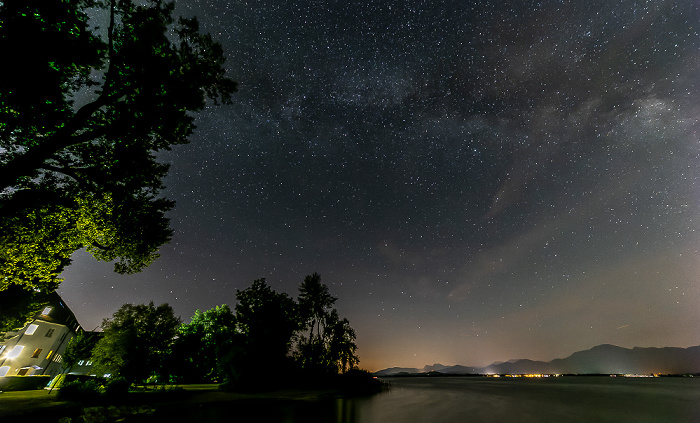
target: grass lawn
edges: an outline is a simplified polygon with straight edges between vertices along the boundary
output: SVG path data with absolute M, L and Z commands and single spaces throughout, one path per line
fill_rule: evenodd
M 216 403 L 238 402 L 252 400 L 314 401 L 337 396 L 338 392 L 327 390 L 288 389 L 261 393 L 235 393 L 218 391 L 218 384 L 171 385 L 166 388 L 183 388 L 175 390 L 169 389 L 165 391 L 160 387 L 149 388 L 144 391 L 130 393 L 127 400 L 114 405 L 124 405 L 138 407 L 151 407 L 155 409 L 170 405 L 185 405 L 198 406 Z M 73 402 L 57 400 L 57 389 L 52 392 L 43 389 L 27 391 L 7 391 L 0 394 L 0 421 L 4 421 L 8 417 L 29 417 L 33 419 L 40 418 L 44 421 L 54 421 L 63 416 L 76 416 L 80 414 L 84 406 Z M 101 405 L 106 406 L 111 404 L 107 403 Z
M 43 390 L 17 391 L 5 391 L 0 394 L 0 418 L 15 416 L 51 416 L 66 410 L 70 410 L 76 407 L 68 402 L 56 400 L 57 391 L 50 392 L 42 389 Z

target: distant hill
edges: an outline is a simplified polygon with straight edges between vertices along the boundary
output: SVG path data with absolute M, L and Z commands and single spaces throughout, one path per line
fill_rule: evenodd
M 611 374 L 677 374 L 700 373 L 700 346 L 684 348 L 673 347 L 655 348 L 643 348 L 637 347 L 630 349 L 607 344 L 603 344 L 584 351 L 576 352 L 565 358 L 555 359 L 548 362 L 524 359 L 512 360 L 505 362 L 496 362 L 486 367 L 448 366 L 437 364 L 426 366 L 421 370 L 410 368 L 397 368 L 385 369 L 375 373 L 378 377 L 399 374 L 414 374 L 432 372 L 447 374 Z
M 427 365 L 423 368 L 422 372 L 427 373 L 432 371 L 437 372 L 439 372 L 451 366 L 445 366 L 441 364 L 437 363 L 431 366 Z
M 393 367 L 387 369 L 381 370 L 374 373 L 375 376 L 385 376 L 401 374 L 414 374 L 421 373 L 420 369 L 414 368 L 407 368 Z

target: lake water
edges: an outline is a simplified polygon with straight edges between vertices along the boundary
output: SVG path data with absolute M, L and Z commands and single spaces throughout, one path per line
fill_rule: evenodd
M 393 388 L 390 392 L 349 404 L 347 414 L 336 422 L 429 422 L 433 423 L 448 422 L 622 422 L 638 423 L 645 422 L 700 422 L 700 378 L 621 378 L 599 377 L 568 377 L 535 379 L 509 378 L 421 378 L 391 379 Z
M 672 423 L 700 423 L 700 378 L 640 378 L 570 377 L 531 379 L 464 377 L 436 378 L 430 377 L 388 378 L 393 387 L 390 391 L 366 398 L 342 399 L 318 401 L 284 401 L 258 400 L 200 406 L 195 410 L 179 411 L 176 416 L 182 421 L 219 422 L 258 421 L 262 422 L 389 423 L 518 422 L 551 422 Z

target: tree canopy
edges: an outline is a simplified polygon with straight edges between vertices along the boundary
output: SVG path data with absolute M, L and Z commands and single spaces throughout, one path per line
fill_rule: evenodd
M 95 347 L 101 336 L 100 332 L 88 332 L 81 330 L 76 336 L 71 338 L 66 347 L 62 355 L 62 365 L 66 372 L 70 374 L 70 370 L 81 360 L 89 360 Z
M 20 329 L 32 320 L 33 316 L 48 304 L 49 298 L 47 294 L 26 289 L 17 285 L 13 285 L 4 290 L 0 290 L 0 341 L 2 341 L 5 333 L 14 330 Z
M 153 375 L 162 375 L 167 372 L 166 365 L 176 333 L 177 329 L 181 322 L 179 318 L 175 317 L 171 306 L 167 304 L 162 304 L 156 307 L 151 301 L 148 305 L 142 304 L 137 305 L 125 304 L 115 313 L 111 319 L 105 319 L 102 325 L 103 333 L 92 352 L 92 359 L 97 372 L 122 377 L 130 383 L 141 382 Z
M 228 388 L 245 390 L 275 387 L 283 380 L 294 380 L 315 383 L 356 368 L 359 362 L 354 332 L 346 318 L 340 318 L 338 311 L 331 306 L 338 300 L 331 295 L 327 286 L 321 283 L 321 276 L 315 273 L 306 277 L 300 286 L 298 301 L 283 293 L 277 292 L 268 285 L 265 279 L 255 280 L 247 289 L 237 290 L 234 314 L 226 304 L 203 312 L 197 310 L 189 323 L 180 325 L 174 347 L 173 367 L 177 376 L 184 378 L 187 382 L 220 381 Z
M 331 381 L 340 374 L 352 376 L 359 362 L 357 355 L 356 336 L 347 319 L 340 317 L 338 311 L 331 307 L 337 300 L 322 283 L 319 274 L 315 274 L 306 277 L 300 288 L 298 302 L 285 293 L 276 292 L 264 279 L 257 279 L 246 289 L 236 291 L 236 304 L 233 311 L 226 304 L 204 311 L 196 310 L 189 323 L 181 323 L 167 303 L 159 306 L 125 304 L 102 324 L 103 334 L 83 334 L 73 339 L 66 351 L 66 368 L 81 358 L 91 357 L 97 374 L 108 374 L 125 379 L 126 383 L 139 383 L 154 375 L 165 381 L 170 376 L 189 383 L 221 382 L 225 388 L 237 390 L 254 390 L 308 383 L 315 384 Z
M 174 204 L 159 196 L 168 165 L 158 162 L 156 153 L 187 142 L 194 128 L 194 115 L 210 101 L 228 102 L 237 85 L 225 76 L 223 48 L 207 34 L 200 34 L 197 19 L 173 18 L 174 3 L 158 0 L 27 0 L 0 3 L 0 50 L 9 61 L 0 70 L 0 290 L 14 284 L 51 291 L 59 285 L 59 275 L 77 249 L 85 248 L 97 259 L 115 262 L 115 272 L 128 273 L 137 272 L 157 259 L 158 248 L 169 240 L 172 233 L 165 214 Z M 87 14 L 105 16 L 108 28 L 94 28 Z
M 216 380 L 224 380 L 226 372 L 220 364 L 224 361 L 225 357 L 238 341 L 240 336 L 237 326 L 237 320 L 228 305 L 224 304 L 203 312 L 198 309 L 192 317 L 190 323 L 184 323 L 178 328 L 174 348 L 174 372 L 189 382 L 210 382 Z
M 320 274 L 315 273 L 306 277 L 299 288 L 299 297 L 298 304 L 300 312 L 300 324 L 301 332 L 297 334 L 294 355 L 297 362 L 304 369 L 317 373 L 334 373 L 343 372 L 356 366 L 359 361 L 356 355 L 355 332 L 350 326 L 347 319 L 340 319 L 337 310 L 332 308 L 337 299 L 331 295 L 327 286 L 321 282 Z
M 283 373 L 290 368 L 291 364 L 288 354 L 291 344 L 293 335 L 298 328 L 298 320 L 296 316 L 296 306 L 294 300 L 286 294 L 273 291 L 264 278 L 256 280 L 246 289 L 237 291 L 236 318 L 241 336 L 241 341 L 237 346 L 234 354 L 230 356 L 228 366 L 235 370 L 230 379 L 235 379 L 248 384 L 255 382 L 254 378 L 258 380 L 262 377 Z

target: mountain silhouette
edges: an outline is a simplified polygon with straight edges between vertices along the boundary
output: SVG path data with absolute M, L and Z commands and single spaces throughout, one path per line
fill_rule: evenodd
M 386 369 L 376 372 L 376 376 L 387 376 L 399 373 L 419 373 L 436 372 L 444 374 L 685 374 L 700 373 L 700 345 L 686 348 L 672 347 L 665 347 L 661 348 L 651 347 L 646 348 L 636 347 L 630 349 L 608 344 L 602 344 L 587 350 L 576 352 L 565 358 L 559 358 L 548 362 L 525 359 L 510 360 L 505 362 L 496 362 L 486 367 L 452 366 L 445 366 L 438 364 L 424 367 L 422 371 L 411 368 L 396 368 Z

